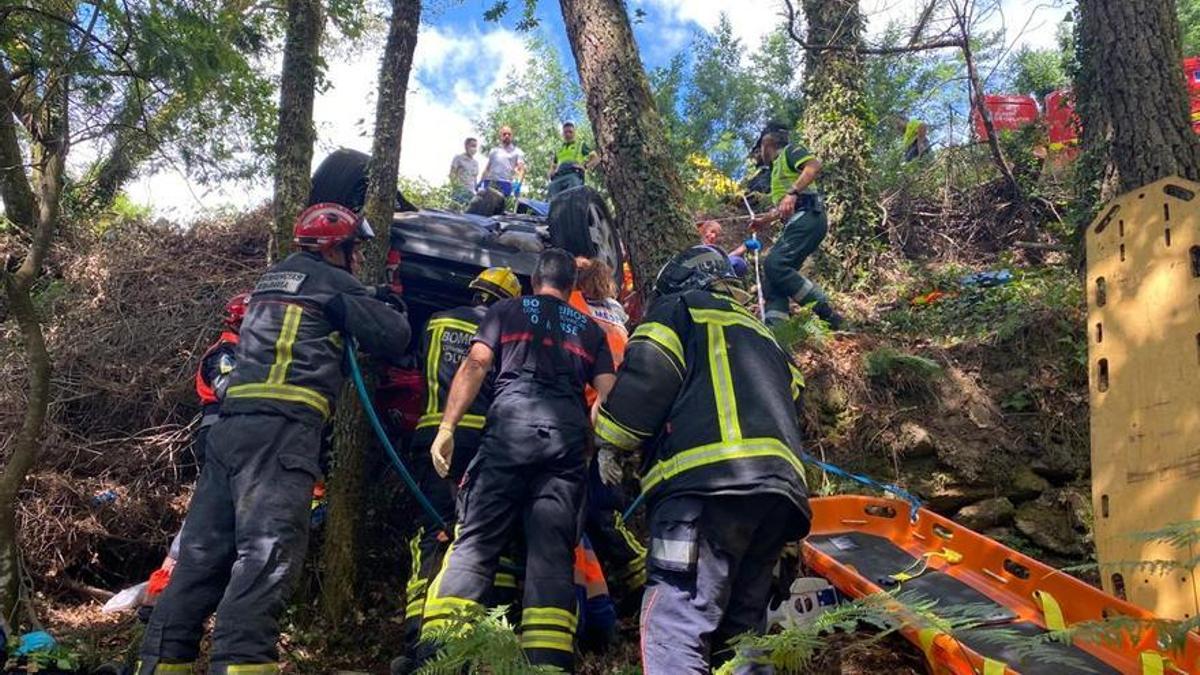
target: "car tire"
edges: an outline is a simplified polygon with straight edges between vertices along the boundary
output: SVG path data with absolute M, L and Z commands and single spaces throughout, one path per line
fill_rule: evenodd
M 567 250 L 574 255 L 603 260 L 612 267 L 619 288 L 622 278 L 623 252 L 615 223 L 604 199 L 596 190 L 586 185 L 562 191 L 552 199 L 547 220 L 551 245 Z
M 468 204 L 465 210 L 467 214 L 491 217 L 503 213 L 506 199 L 502 193 L 492 188 L 488 188 L 477 193 Z
M 323 160 L 314 172 L 312 177 L 308 205 L 326 202 L 339 204 L 356 211 L 361 211 L 365 204 L 370 156 L 364 152 L 343 148 L 333 152 Z M 417 211 L 416 207 L 397 190 L 396 197 L 396 211 Z

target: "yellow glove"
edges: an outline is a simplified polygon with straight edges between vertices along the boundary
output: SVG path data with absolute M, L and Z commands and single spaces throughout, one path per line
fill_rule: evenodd
M 430 450 L 433 466 L 440 477 L 445 478 L 449 473 L 454 450 L 454 428 L 447 426 L 439 426 L 438 430 Z

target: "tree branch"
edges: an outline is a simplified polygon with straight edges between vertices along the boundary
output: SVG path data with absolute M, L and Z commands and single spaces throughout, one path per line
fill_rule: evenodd
M 786 25 L 789 36 L 801 48 L 810 51 L 831 51 L 852 52 L 856 54 L 883 56 L 895 55 L 950 48 L 964 48 L 963 40 L 955 37 L 916 44 L 911 43 L 905 46 L 877 46 L 843 45 L 824 43 L 810 43 L 797 32 L 796 24 L 797 12 L 791 0 L 784 0 Z

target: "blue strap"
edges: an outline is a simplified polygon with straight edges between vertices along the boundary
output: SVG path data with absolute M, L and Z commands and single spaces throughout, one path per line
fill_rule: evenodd
M 874 489 L 893 494 L 906 501 L 910 504 L 910 519 L 915 522 L 923 504 L 919 498 L 907 491 L 893 484 L 879 482 L 867 476 L 851 473 L 836 466 L 819 460 L 805 452 L 801 451 L 800 456 L 802 460 L 815 466 L 826 472 L 848 479 Z M 629 521 L 633 514 L 644 502 L 645 495 L 643 491 L 634 501 L 622 516 L 625 521 Z
M 861 484 L 870 488 L 893 494 L 906 501 L 910 504 L 910 520 L 917 521 L 918 512 L 922 506 L 921 500 L 909 492 L 893 484 L 887 483 L 881 483 L 865 475 L 852 473 L 834 465 L 819 460 L 805 452 L 801 451 L 801 459 L 817 467 L 826 472 Z
M 345 352 L 352 379 L 365 412 L 381 444 L 404 482 L 419 504 L 438 526 L 442 530 L 448 530 L 447 524 L 423 493 L 393 446 L 377 415 L 369 396 L 355 352 L 356 346 L 355 340 L 351 336 L 345 343 Z

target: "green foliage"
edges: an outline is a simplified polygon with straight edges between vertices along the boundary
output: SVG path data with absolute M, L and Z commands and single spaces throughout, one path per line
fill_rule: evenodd
M 461 673 L 494 673 L 498 675 L 529 675 L 558 672 L 555 668 L 531 665 L 521 648 L 519 639 L 506 617 L 507 606 L 480 612 L 464 612 L 456 617 L 445 629 L 434 631 L 433 639 L 442 645 L 436 657 L 417 671 L 419 675 L 457 675 Z
M 561 143 L 561 123 L 568 120 L 576 122 L 576 136 L 594 148 L 595 144 L 584 106 L 585 100 L 576 79 L 566 68 L 558 52 L 543 35 L 534 33 L 526 39 L 531 55 L 521 75 L 510 75 L 503 86 L 495 93 L 491 105 L 475 123 L 483 146 L 480 156 L 481 167 L 486 165 L 488 149 L 498 143 L 498 129 L 506 125 L 512 128 L 515 143 L 525 152 L 527 167 L 523 189 L 524 195 L 536 195 L 546 187 L 554 151 Z M 593 185 L 599 182 L 592 178 Z
M 691 70 L 691 81 L 683 96 L 682 104 L 686 135 L 703 148 L 716 167 L 726 174 L 738 173 L 746 159 L 747 150 L 757 136 L 757 122 L 760 117 L 760 86 L 750 69 L 743 64 L 744 46 L 735 35 L 727 14 L 722 14 L 714 33 L 700 32 L 692 41 L 690 52 L 695 55 Z
M 1072 356 L 1087 350 L 1083 329 L 1083 290 L 1078 278 L 1068 270 L 1060 268 L 1012 269 L 1013 279 L 1008 284 L 992 287 L 961 287 L 961 278 L 972 270 L 961 266 L 947 265 L 934 272 L 920 275 L 907 286 L 899 289 L 900 305 L 883 315 L 883 330 L 913 336 L 938 336 L 947 345 L 969 340 L 998 344 L 1011 340 L 1034 323 L 1055 331 L 1055 338 L 1067 338 Z M 947 295 L 932 304 L 917 306 L 910 304 L 909 300 L 932 291 L 941 291 Z
M 1200 55 L 1200 0 L 1178 0 L 1176 5 L 1181 31 L 1183 52 L 1184 56 L 1193 56 Z
M 750 664 L 770 664 L 781 672 L 793 673 L 804 672 L 830 635 L 837 633 L 852 633 L 863 627 L 876 629 L 876 640 L 902 627 L 930 628 L 949 633 L 979 626 L 990 611 L 985 605 L 941 606 L 918 593 L 898 589 L 892 592 L 872 594 L 831 608 L 808 623 L 782 627 L 778 632 L 767 635 L 742 635 L 733 642 L 734 658 L 716 672 L 725 675 Z
M 809 304 L 800 308 L 786 320 L 773 325 L 771 329 L 777 341 L 784 350 L 790 353 L 800 349 L 819 349 L 827 343 L 831 333 L 830 325 L 815 314 Z
M 799 118 L 801 107 L 800 80 L 795 76 L 803 57 L 799 49 L 782 28 L 765 36 L 756 50 L 744 45 L 734 34 L 727 16 L 723 16 L 714 33 L 698 33 L 686 49 L 674 57 L 668 65 L 652 71 L 649 76 L 652 91 L 665 124 L 673 158 L 681 164 L 686 157 L 698 153 L 709 158 L 720 171 L 734 178 L 741 178 L 747 166 L 747 154 L 763 124 L 772 118 L 791 126 Z
M 890 347 L 880 347 L 868 353 L 865 359 L 867 373 L 870 378 L 894 390 L 902 392 L 915 392 L 928 391 L 935 380 L 941 377 L 944 373 L 942 366 L 934 361 L 917 355 L 904 353 Z
M 1015 75 L 1013 79 L 1013 86 L 1017 92 L 1030 93 L 1037 97 L 1039 101 L 1052 91 L 1069 86 L 1069 80 L 1066 73 L 1063 52 L 1059 49 L 1035 49 L 1024 45 L 1015 55 Z
M 440 185 L 434 185 L 420 178 L 413 178 L 400 176 L 398 188 L 402 194 L 414 204 L 423 209 L 461 210 L 461 205 L 454 202 L 452 198 L 453 192 L 453 187 L 449 182 L 445 182 Z

